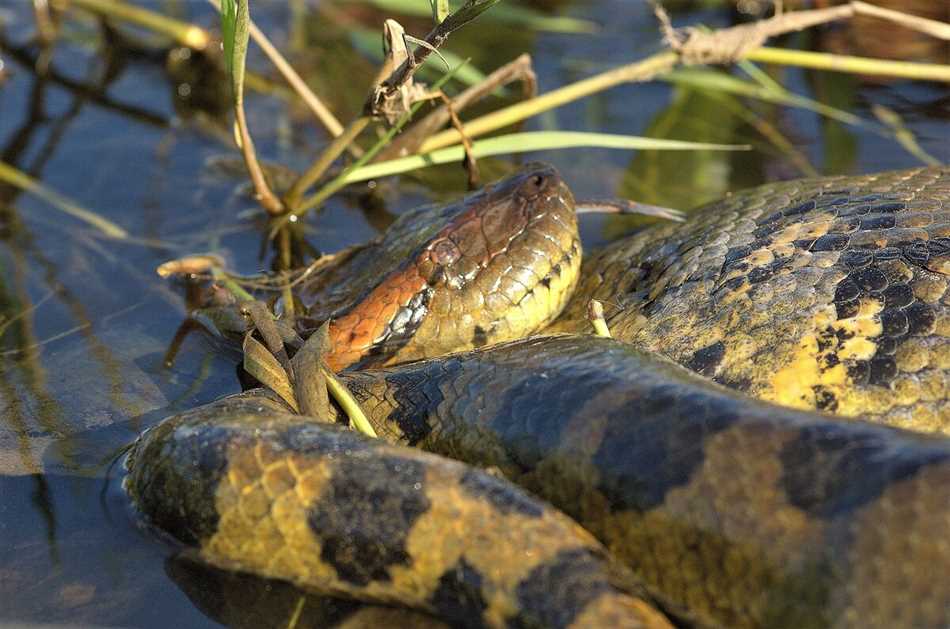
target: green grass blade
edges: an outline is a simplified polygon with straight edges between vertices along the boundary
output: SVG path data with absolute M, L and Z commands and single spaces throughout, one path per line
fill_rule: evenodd
M 221 0 L 221 18 L 226 64 L 231 80 L 232 89 L 235 102 L 239 103 L 243 101 L 243 91 L 246 57 L 249 38 L 249 15 L 248 0 Z
M 353 395 L 332 371 L 328 369 L 324 369 L 324 375 L 326 379 L 327 387 L 330 394 L 337 402 L 350 420 L 351 426 L 358 431 L 372 438 L 377 438 L 377 435 L 372 425 L 367 418 Z
M 437 25 L 446 19 L 450 11 L 449 4 L 449 0 L 430 0 L 433 19 Z
M 440 24 L 449 32 L 456 30 L 479 17 L 502 0 L 468 0 L 465 4 L 445 18 Z
M 233 60 L 235 38 L 237 6 L 236 4 L 237 0 L 221 0 L 220 9 L 222 35 L 225 65 L 229 76 L 233 74 L 232 60 Z
M 552 132 L 533 132 L 517 133 L 480 140 L 473 143 L 473 152 L 476 158 L 499 155 L 528 152 L 583 147 L 590 147 L 631 150 L 749 150 L 749 146 L 690 142 L 598 133 L 556 131 Z M 462 146 L 454 146 L 424 154 L 406 157 L 355 168 L 345 174 L 343 183 L 348 184 L 375 178 L 404 173 L 429 166 L 461 161 L 465 155 Z
M 784 87 L 770 76 L 758 66 L 750 61 L 743 59 L 737 62 L 738 67 L 744 71 L 749 77 L 765 89 L 781 93 L 786 91 Z

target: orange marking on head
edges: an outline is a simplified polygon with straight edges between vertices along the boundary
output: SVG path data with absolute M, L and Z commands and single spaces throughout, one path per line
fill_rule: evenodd
M 332 351 L 326 358 L 327 365 L 336 372 L 345 368 L 361 359 L 372 349 L 374 342 L 382 335 L 400 307 L 408 303 L 411 298 L 426 287 L 427 283 L 413 263 L 389 275 L 358 304 L 344 315 L 332 321 L 329 327 L 329 336 L 332 343 Z

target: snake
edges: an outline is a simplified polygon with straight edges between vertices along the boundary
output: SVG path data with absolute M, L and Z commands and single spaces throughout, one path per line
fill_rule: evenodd
M 572 195 L 552 166 L 534 165 L 451 205 L 408 212 L 374 243 L 347 251 L 298 291 L 302 332 L 327 319 L 333 347 L 326 359 L 363 408 L 381 439 L 368 439 L 345 428 L 339 418 L 295 415 L 272 391 L 254 389 L 166 419 L 144 433 L 129 454 L 126 488 L 145 521 L 213 566 L 290 582 L 302 589 L 418 610 L 465 627 L 950 627 L 950 451 L 946 373 L 950 347 L 946 296 L 950 238 L 950 169 L 937 167 L 850 177 L 826 177 L 766 184 L 699 209 L 683 225 L 659 224 L 618 240 L 582 260 Z M 611 339 L 588 334 L 587 303 L 602 299 Z

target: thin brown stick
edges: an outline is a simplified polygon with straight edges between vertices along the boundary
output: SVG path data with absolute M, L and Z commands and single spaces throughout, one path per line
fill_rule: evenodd
M 645 204 L 633 200 L 614 198 L 616 199 L 580 199 L 576 201 L 575 210 L 577 214 L 606 214 L 650 216 L 678 222 L 685 221 L 686 216 L 683 212 L 670 208 Z
M 452 99 L 452 104 L 457 114 L 500 87 L 519 80 L 523 83 L 525 98 L 532 98 L 536 95 L 537 83 L 530 56 L 523 54 L 511 62 L 501 66 L 476 85 L 470 87 Z M 415 153 L 423 142 L 434 133 L 446 125 L 450 117 L 447 106 L 442 106 L 429 114 L 398 137 L 377 156 L 376 162 L 385 161 Z
M 440 90 L 439 96 L 447 109 L 453 126 L 458 132 L 460 136 L 465 156 L 463 163 L 467 173 L 467 182 L 469 190 L 473 190 L 479 187 L 479 182 L 480 178 L 476 159 L 474 155 L 471 141 L 465 132 L 464 127 L 456 112 L 451 100 L 445 93 Z
M 950 40 L 950 24 L 881 7 L 855 0 L 850 3 L 856 13 L 885 19 L 916 31 L 944 40 Z M 948 9 L 948 17 L 950 17 L 950 9 Z
M 235 105 L 235 120 L 239 141 L 239 146 L 255 192 L 255 197 L 268 214 L 278 215 L 284 212 L 284 206 L 280 200 L 269 187 L 260 164 L 257 158 L 252 139 L 249 132 L 242 100 Z
M 278 241 L 281 271 L 290 271 L 292 265 L 290 225 L 281 229 Z M 293 325 L 295 318 L 295 307 L 293 294 L 290 288 L 285 287 L 282 291 L 284 320 L 290 325 Z

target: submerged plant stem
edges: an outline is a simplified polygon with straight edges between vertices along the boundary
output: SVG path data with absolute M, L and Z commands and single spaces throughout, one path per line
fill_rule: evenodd
M 124 229 L 115 223 L 91 211 L 81 207 L 69 199 L 46 187 L 25 173 L 5 163 L 0 160 L 0 181 L 26 191 L 42 199 L 58 209 L 96 228 L 109 237 L 120 239 L 126 239 L 129 235 Z

